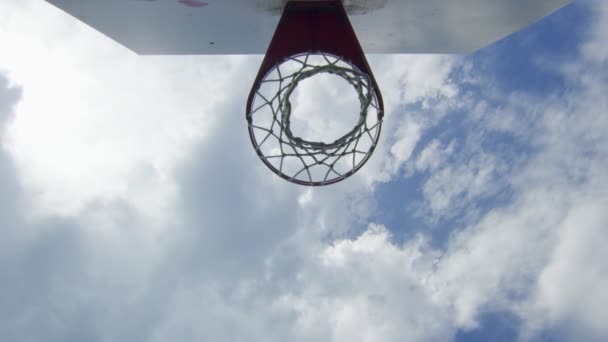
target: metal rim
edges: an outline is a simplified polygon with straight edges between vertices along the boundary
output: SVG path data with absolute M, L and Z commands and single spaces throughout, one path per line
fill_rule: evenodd
M 256 85 L 254 99 L 247 109 L 248 128 L 252 144 L 258 155 L 269 169 L 281 177 L 293 183 L 310 186 L 319 186 L 333 184 L 348 178 L 356 172 L 369 160 L 379 140 L 382 121 L 382 111 L 379 100 L 379 91 L 370 77 L 339 57 L 324 53 L 305 53 L 287 58 L 269 71 Z M 342 77 L 357 91 L 361 106 L 358 121 L 354 128 L 340 138 L 332 142 L 320 142 L 308 141 L 294 136 L 290 128 L 291 108 L 289 97 L 301 81 L 322 73 L 328 73 Z M 297 68 L 289 73 L 295 64 Z

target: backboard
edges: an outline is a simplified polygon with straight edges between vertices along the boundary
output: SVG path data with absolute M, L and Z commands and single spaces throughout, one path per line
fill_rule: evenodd
M 264 54 L 279 20 L 282 9 L 287 0 L 46 0 L 135 52 L 144 55 L 221 54 Z M 344 5 L 363 50 L 367 53 L 466 53 L 474 51 L 528 25 L 567 4 L 568 0 L 383 0 L 343 0 Z

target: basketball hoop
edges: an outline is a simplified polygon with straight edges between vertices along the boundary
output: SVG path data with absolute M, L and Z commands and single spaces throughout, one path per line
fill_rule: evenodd
M 372 154 L 379 139 L 381 128 L 381 118 L 377 93 L 368 75 L 358 70 L 352 65 L 336 57 L 321 53 L 317 54 L 309 53 L 289 58 L 272 70 L 261 82 L 260 88 L 256 91 L 252 110 L 247 116 L 251 140 L 258 155 L 269 168 L 280 176 L 294 183 L 306 185 L 325 185 L 335 183 L 348 177 L 362 167 Z M 360 111 L 356 125 L 347 133 L 335 141 L 309 141 L 294 135 L 291 129 L 292 106 L 290 100 L 290 96 L 300 81 L 323 73 L 335 75 L 347 81 L 357 93 L 360 104 Z
M 249 97 L 246 114 L 251 141 L 259 157 L 274 173 L 291 182 L 303 185 L 318 186 L 336 183 L 351 176 L 369 160 L 379 140 L 383 114 L 383 104 L 380 92 L 340 1 L 289 1 L 285 9 Z M 291 128 L 292 108 L 290 97 L 300 82 L 322 74 L 328 74 L 338 76 L 347 81 L 357 93 L 360 104 L 357 122 L 351 130 L 334 141 L 313 141 L 294 135 Z

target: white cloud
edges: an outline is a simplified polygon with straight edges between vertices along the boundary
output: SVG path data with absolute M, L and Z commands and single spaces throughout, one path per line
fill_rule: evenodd
M 478 141 L 466 143 L 465 150 L 469 150 L 463 155 L 458 155 L 456 161 L 435 167 L 436 169 L 425 182 L 422 189 L 425 201 L 426 212 L 434 219 L 445 217 L 449 217 L 483 198 L 493 194 L 505 184 L 502 179 L 509 169 L 504 162 L 491 154 L 487 153 L 477 146 Z M 426 156 L 421 153 L 421 157 Z M 445 148 L 449 150 L 450 146 Z
M 589 331 L 598 336 L 608 336 L 608 330 L 604 323 L 608 318 L 608 314 L 604 305 L 608 300 L 605 290 L 608 286 L 608 266 L 605 261 L 608 256 L 604 247 L 608 241 L 608 234 L 604 231 L 608 220 L 605 211 L 605 205 L 608 201 L 605 199 L 599 203 L 592 201 L 581 203 L 568 214 L 560 228 L 560 238 L 551 256 L 551 260 L 541 272 L 532 306 L 537 311 L 527 315 L 538 314 L 545 315 L 549 324 L 558 324 L 563 321 L 572 322 L 584 331 Z
M 460 101 L 457 97 L 458 89 L 451 77 L 451 72 L 459 64 L 459 58 L 452 56 L 430 55 L 397 55 L 395 56 L 374 56 L 370 59 L 375 71 L 375 75 L 381 87 L 385 104 L 385 114 L 382 137 L 374 156 L 361 172 L 367 183 L 371 184 L 388 181 L 399 174 L 403 167 L 410 159 L 423 134 L 430 128 L 434 126 L 451 110 L 460 105 Z
M 391 173 L 396 173 L 404 163 L 409 160 L 421 136 L 422 127 L 410 117 L 401 122 L 402 126 L 398 132 L 399 139 L 390 147 L 390 152 L 393 164 L 390 168 Z
M 448 338 L 451 332 L 451 326 L 446 311 L 431 300 L 423 279 L 429 268 L 429 257 L 421 239 L 415 239 L 402 248 L 392 245 L 385 227 L 372 225 L 365 233 L 353 240 L 336 241 L 333 245 L 322 250 L 318 257 L 311 260 L 310 266 L 298 275 L 300 290 L 288 292 L 279 298 L 277 305 L 281 308 L 297 315 L 294 329 L 308 340 L 319 339 L 335 341 L 379 341 L 440 340 Z M 324 335 L 318 335 L 319 329 Z
M 453 142 L 445 151 L 441 150 L 441 144 L 438 140 L 434 139 L 420 152 L 418 157 L 415 163 L 416 169 L 420 171 L 424 171 L 428 170 L 433 171 L 443 162 L 444 156 L 441 155 L 445 153 L 451 154 L 453 147 Z
M 606 335 L 603 287 L 607 278 L 604 251 L 606 222 L 608 151 L 604 59 L 596 56 L 601 43 L 585 50 L 578 76 L 570 80 L 573 89 L 560 97 L 505 102 L 505 109 L 514 119 L 521 115 L 536 123 L 521 137 L 540 151 L 517 167 L 503 169 L 501 159 L 475 145 L 475 139 L 447 144 L 433 141 L 416 153 L 422 135 L 453 108 L 477 108 L 476 122 L 487 131 L 513 132 L 516 120 L 499 125 L 487 120 L 495 107 L 478 105 L 471 98 L 458 98 L 457 84 L 449 78 L 454 59 L 432 56 L 374 58 L 376 74 L 385 91 L 388 111 L 383 145 L 360 175 L 331 187 L 310 189 L 293 186 L 269 174 L 248 144 L 241 100 L 250 87 L 241 75 L 255 73 L 255 64 L 243 60 L 138 58 L 58 12 L 47 10 L 44 4 L 15 2 L 0 5 L 1 36 L 14 51 L 0 56 L 0 66 L 9 69 L 9 78 L 24 88 L 10 131 L 8 148 L 14 160 L 0 153 L 0 183 L 3 201 L 16 199 L 0 209 L 2 236 L 0 243 L 0 332 L 7 340 L 129 340 L 358 341 L 449 340 L 457 328 L 473 329 L 484 310 L 512 310 L 525 320 L 528 337 L 547 327 L 568 323 L 598 339 Z M 497 179 L 503 179 L 515 191 L 512 203 L 492 210 L 451 236 L 445 250 L 431 248 L 423 235 L 397 245 L 384 227 L 367 223 L 376 210 L 373 196 L 374 182 L 392 180 L 408 162 L 430 175 L 426 184 L 429 205 L 442 213 L 464 210 L 495 189 Z M 19 204 L 19 196 L 30 200 L 33 191 L 47 195 L 42 205 L 51 213 L 70 214 L 71 219 L 51 215 L 29 218 L 30 209 Z M 15 103 L 18 92 L 0 84 L 0 116 L 7 117 L 1 105 Z M 24 51 L 40 51 L 58 69 L 50 71 L 39 65 L 41 54 L 27 55 Z M 203 66 L 225 70 L 222 77 L 202 74 Z M 29 36 L 25 47 L 17 45 L 17 33 Z M 30 17 L 39 18 L 38 25 L 21 24 Z M 103 158 L 89 154 L 96 145 Z M 211 105 L 201 101 L 213 93 Z
M 244 96 L 248 82 L 232 83 L 240 75 L 251 75 L 255 68 L 243 57 L 139 57 L 59 10 L 41 1 L 23 4 L 24 10 L 18 10 L 13 3 L 3 3 L 2 53 L 0 64 L 10 71 L 9 78 L 24 88 L 23 101 L 18 105 L 16 118 L 10 128 L 9 147 L 18 164 L 22 181 L 34 195 L 36 208 L 45 213 L 73 214 L 82 208 L 82 203 L 97 197 L 126 198 L 150 213 L 164 211 L 176 190 L 170 175 L 174 166 L 191 152 L 192 145 L 205 136 L 223 110 L 223 103 L 236 94 Z M 164 194 L 156 197 L 156 203 L 150 203 L 149 191 Z M 138 185 L 147 177 L 146 185 Z

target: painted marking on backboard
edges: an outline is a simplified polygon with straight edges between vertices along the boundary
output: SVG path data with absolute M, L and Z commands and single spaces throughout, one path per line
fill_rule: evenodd
M 196 0 L 178 0 L 178 2 L 186 6 L 198 8 L 207 6 L 209 4 L 207 3 L 202 1 Z

